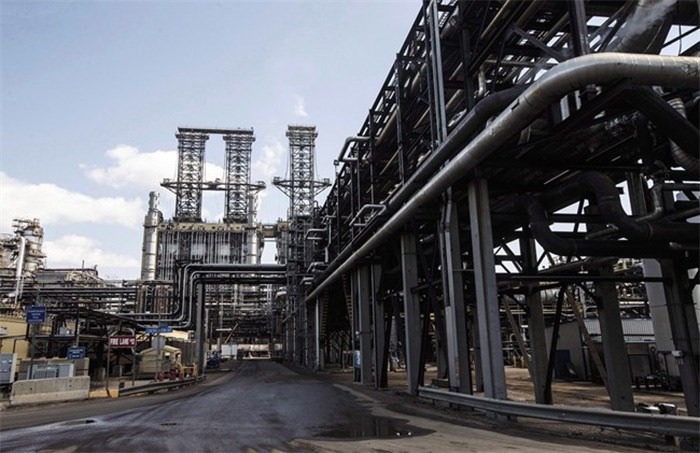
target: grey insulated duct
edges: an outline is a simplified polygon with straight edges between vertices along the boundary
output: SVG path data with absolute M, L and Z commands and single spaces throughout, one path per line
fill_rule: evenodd
M 612 43 L 608 47 L 608 51 L 634 53 L 658 53 L 661 49 L 672 24 L 671 19 L 677 0 L 639 0 L 631 16 L 623 25 Z
M 697 225 L 685 224 L 653 223 L 628 216 L 624 210 L 615 183 L 607 176 L 598 172 L 584 172 L 574 178 L 566 184 L 546 194 L 545 199 L 566 199 L 577 193 L 590 193 L 595 197 L 600 214 L 606 222 L 615 225 L 622 234 L 627 238 L 646 241 L 655 240 L 697 244 L 699 239 Z
M 520 195 L 516 204 L 528 215 L 528 224 L 533 235 L 539 244 L 547 251 L 563 256 L 590 256 L 599 257 L 603 256 L 646 257 L 658 257 L 668 255 L 671 249 L 665 244 L 654 243 L 646 241 L 587 240 L 581 239 L 564 238 L 551 230 L 546 210 L 540 201 L 530 195 Z
M 352 253 L 342 253 L 335 259 L 314 290 L 308 295 L 307 300 L 312 300 L 328 285 L 353 268 L 358 261 L 387 241 L 424 206 L 465 176 L 481 162 L 499 149 L 512 137 L 537 119 L 547 107 L 558 101 L 566 94 L 591 84 L 610 84 L 625 79 L 636 85 L 658 85 L 675 88 L 695 88 L 700 74 L 700 58 L 610 53 L 601 53 L 571 59 L 550 70 L 506 108 L 483 132 L 466 144 L 462 151 L 409 198 L 404 205 L 372 236 Z
M 698 158 L 691 155 L 687 152 L 673 140 L 670 141 L 671 154 L 674 162 L 686 170 L 693 173 L 696 176 L 700 174 L 700 167 Z M 671 100 L 668 104 L 672 107 L 684 118 L 686 118 L 686 112 L 684 103 L 679 97 Z M 698 147 L 693 150 L 697 153 Z

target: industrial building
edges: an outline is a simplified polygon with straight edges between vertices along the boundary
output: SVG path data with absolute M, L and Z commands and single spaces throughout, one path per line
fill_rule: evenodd
M 90 320 L 140 331 L 160 324 L 192 333 L 194 362 L 204 368 L 206 353 L 230 344 L 262 345 L 289 364 L 314 369 L 353 366 L 358 383 L 386 388 L 390 370 L 403 366 L 408 394 L 448 401 L 477 394 L 494 404 L 486 412 L 509 414 L 506 368 L 518 357 L 534 384 L 534 408 L 553 404 L 552 381 L 570 363 L 579 372 L 575 378 L 604 379 L 613 411 L 634 412 L 634 381 L 663 370 L 666 386 L 683 392 L 688 416 L 700 417 L 699 245 L 700 57 L 696 1 L 510 1 L 432 0 L 424 2 L 385 78 L 362 123 L 337 150 L 335 181 L 320 180 L 315 173 L 315 126 L 289 125 L 289 173 L 271 182 L 290 198 L 285 220 L 267 226 L 256 221 L 256 196 L 266 183 L 249 181 L 254 129 L 178 128 L 178 177 L 161 185 L 176 194 L 175 213 L 166 221 L 153 192 L 145 219 L 141 281 L 129 285 L 51 289 L 41 292 L 51 314 L 63 320 L 73 315 L 78 331 Z M 20 221 L 16 238 L 3 239 L 3 302 L 14 308 L 37 303 L 37 274 L 24 272 L 40 260 L 40 229 Z M 224 137 L 225 180 L 204 181 L 205 145 L 210 136 Z M 221 190 L 225 195 L 224 219 L 219 223 L 206 223 L 201 215 L 202 193 Z M 266 240 L 277 242 L 277 264 L 259 262 Z M 643 320 L 645 340 L 630 340 L 636 320 Z M 431 382 L 425 376 L 427 364 L 435 364 L 438 376 Z M 16 260 L 5 244 L 23 244 Z M 330 187 L 326 200 L 316 203 L 317 194 Z M 665 362 L 662 370 L 654 365 L 659 353 Z M 83 305 L 72 302 L 78 293 L 87 299 Z M 58 342 L 54 329 L 44 340 Z M 633 365 L 639 358 L 647 353 L 645 365 Z

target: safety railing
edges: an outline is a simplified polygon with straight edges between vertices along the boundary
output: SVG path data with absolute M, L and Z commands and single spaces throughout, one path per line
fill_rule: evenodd
M 121 396 L 126 396 L 147 393 L 154 393 L 162 390 L 166 390 L 178 388 L 194 384 L 204 378 L 197 378 L 191 377 L 180 380 L 170 380 L 159 382 L 152 382 L 144 385 L 120 389 L 119 394 Z
M 419 397 L 450 403 L 499 414 L 535 418 L 562 422 L 583 424 L 654 433 L 662 435 L 681 436 L 697 436 L 700 432 L 700 418 L 687 416 L 649 414 L 615 411 L 598 408 L 589 408 L 560 405 L 543 405 L 493 399 L 424 387 L 419 387 Z

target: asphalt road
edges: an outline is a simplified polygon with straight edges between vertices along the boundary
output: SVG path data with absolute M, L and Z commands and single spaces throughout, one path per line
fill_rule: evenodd
M 242 361 L 234 364 L 234 370 L 210 375 L 204 383 L 166 394 L 10 409 L 0 412 L 0 451 L 123 452 L 169 451 L 174 452 L 222 451 L 227 452 L 250 451 L 475 451 L 600 452 L 608 449 L 545 438 L 524 438 L 501 432 L 471 428 L 422 417 L 393 412 L 378 401 L 350 388 L 315 379 L 310 375 L 296 373 L 279 364 L 266 361 Z
M 311 437 L 338 429 L 359 419 L 371 416 L 353 396 L 331 385 L 321 383 L 299 375 L 276 363 L 265 361 L 244 361 L 233 371 L 222 374 L 212 374 L 203 384 L 165 395 L 123 398 L 116 401 L 91 401 L 78 404 L 66 404 L 2 411 L 0 421 L 1 436 L 0 447 L 2 451 L 52 450 L 73 451 L 223 451 L 293 449 L 286 443 L 292 439 Z

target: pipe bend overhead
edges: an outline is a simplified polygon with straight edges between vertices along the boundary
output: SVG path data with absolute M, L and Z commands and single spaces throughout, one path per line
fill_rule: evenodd
M 647 257 L 661 257 L 668 256 L 672 251 L 666 242 L 601 240 L 592 240 L 565 238 L 554 232 L 550 228 L 546 210 L 540 201 L 528 194 L 521 194 L 517 200 L 515 205 L 527 213 L 529 226 L 533 236 L 540 245 L 547 251 L 562 256 L 580 256 L 603 257 L 609 256 L 642 258 Z

